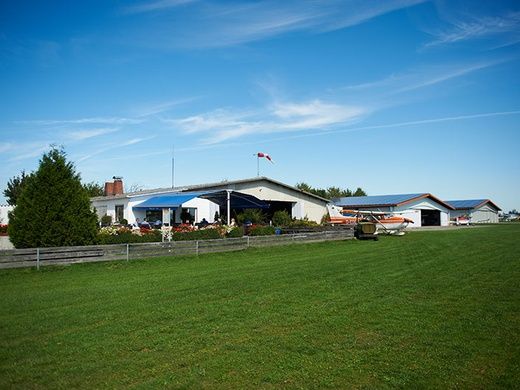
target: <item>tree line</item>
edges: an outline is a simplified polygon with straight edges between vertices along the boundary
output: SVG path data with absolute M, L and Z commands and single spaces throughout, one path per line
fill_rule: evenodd
M 362 188 L 358 187 L 355 191 L 353 191 L 347 188 L 345 189 L 333 186 L 324 189 L 322 188 L 315 188 L 304 182 L 298 182 L 295 187 L 303 191 L 328 199 L 332 199 L 345 197 L 360 196 L 367 196 L 366 192 Z

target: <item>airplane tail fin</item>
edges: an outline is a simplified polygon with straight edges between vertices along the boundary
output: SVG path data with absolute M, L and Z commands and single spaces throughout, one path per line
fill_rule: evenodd
M 329 215 L 331 218 L 336 217 L 341 217 L 343 216 L 339 210 L 340 210 L 338 207 L 332 204 L 327 204 L 327 208 L 329 213 Z

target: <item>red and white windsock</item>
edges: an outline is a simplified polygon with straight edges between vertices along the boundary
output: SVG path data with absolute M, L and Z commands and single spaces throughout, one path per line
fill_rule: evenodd
M 265 158 L 272 163 L 274 163 L 274 162 L 271 157 L 267 154 L 266 153 L 258 152 L 257 155 L 258 158 Z

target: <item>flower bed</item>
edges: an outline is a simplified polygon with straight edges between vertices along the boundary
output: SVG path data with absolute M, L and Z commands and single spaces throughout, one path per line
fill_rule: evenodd
M 173 241 L 198 240 L 216 239 L 228 237 L 243 237 L 243 229 L 239 227 L 232 227 L 217 225 L 208 225 L 207 227 L 199 228 L 183 224 L 172 228 L 164 227 L 160 230 L 143 228 L 135 229 L 131 229 L 124 227 L 109 226 L 101 228 L 98 233 L 98 244 L 115 244 L 138 243 L 150 242 Z
M 162 239 L 161 231 L 149 229 L 131 229 L 124 227 L 107 226 L 109 227 L 102 227 L 98 233 L 98 244 L 112 244 L 133 243 L 156 242 L 160 242 Z

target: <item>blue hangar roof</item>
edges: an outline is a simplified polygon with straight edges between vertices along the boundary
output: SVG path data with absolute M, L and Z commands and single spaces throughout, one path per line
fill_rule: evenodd
M 498 210 L 501 210 L 497 205 L 490 200 L 488 199 L 473 199 L 469 200 L 450 200 L 445 202 L 449 204 L 452 206 L 456 209 L 473 209 L 478 208 L 482 206 L 487 203 L 489 203 Z
M 418 193 L 414 194 L 408 194 L 386 195 L 371 196 L 351 197 L 345 197 L 332 200 L 334 204 L 341 207 L 350 207 L 354 208 L 363 207 L 386 207 L 399 206 L 415 200 L 426 198 L 429 198 L 449 209 L 453 209 L 453 207 L 445 202 L 428 193 Z
M 227 205 L 227 191 L 217 190 L 212 191 L 196 192 L 182 192 L 171 194 L 167 194 L 154 196 L 134 206 L 133 209 L 148 209 L 179 208 L 183 204 L 197 197 L 207 199 L 222 206 Z M 270 206 L 267 203 L 251 195 L 245 194 L 239 192 L 231 191 L 230 196 L 231 208 L 267 208 Z

